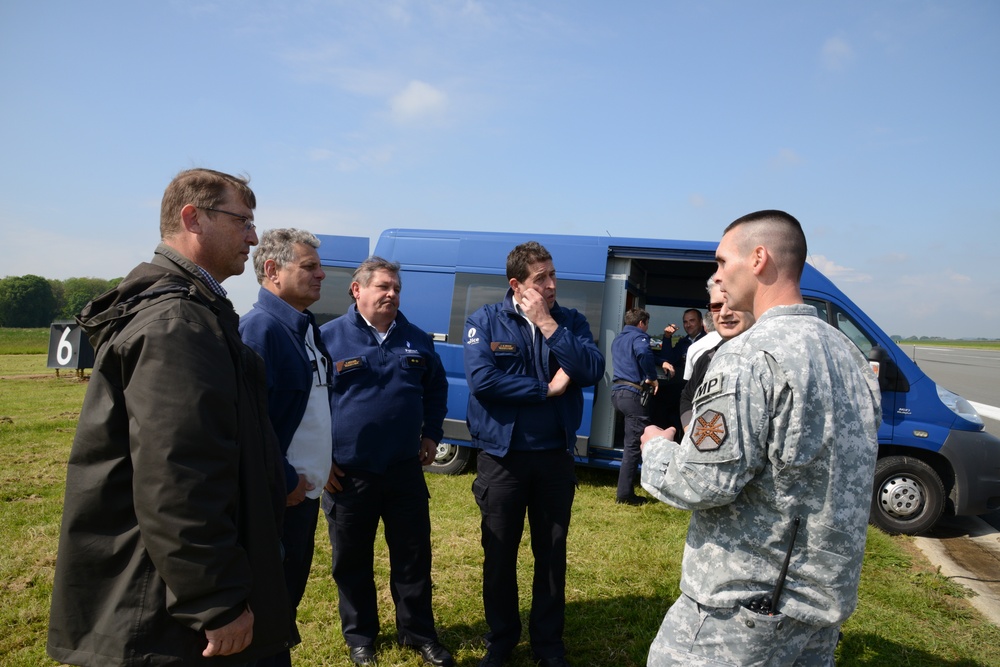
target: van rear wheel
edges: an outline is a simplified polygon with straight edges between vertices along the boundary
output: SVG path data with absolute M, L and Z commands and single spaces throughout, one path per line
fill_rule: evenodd
M 426 469 L 430 472 L 440 474 L 458 474 L 464 471 L 468 466 L 473 457 L 473 449 L 445 442 L 440 442 L 437 446 L 434 462 Z
M 876 464 L 869 522 L 890 534 L 902 534 L 913 535 L 930 529 L 938 520 L 943 512 L 945 499 L 944 487 L 940 478 L 931 466 L 916 458 L 903 456 L 889 456 L 878 460 Z

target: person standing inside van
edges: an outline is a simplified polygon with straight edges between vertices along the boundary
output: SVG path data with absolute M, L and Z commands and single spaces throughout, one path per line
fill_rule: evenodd
M 576 482 L 572 452 L 583 413 L 583 387 L 596 385 L 604 373 L 605 359 L 595 344 L 587 319 L 576 310 L 560 307 L 556 301 L 556 273 L 550 253 L 536 241 L 516 246 L 507 257 L 508 290 L 503 301 L 485 306 L 467 318 L 464 363 L 470 394 L 467 416 L 473 446 L 480 449 L 473 492 L 481 511 L 482 544 L 484 549 L 483 598 L 488 630 L 486 636 L 487 652 L 479 667 L 498 667 L 506 662 L 519 641 L 521 632 L 516 571 L 517 554 L 527 512 L 535 561 L 529 629 L 532 651 L 542 667 L 567 666 L 563 636 L 565 609 L 566 543 Z
M 866 359 L 848 338 L 817 316 L 815 308 L 804 304 L 799 287 L 807 243 L 798 220 L 782 211 L 761 211 L 740 218 L 727 227 L 716 253 L 718 268 L 715 278 L 731 311 L 753 311 L 757 324 L 718 350 L 695 397 L 692 424 L 679 445 L 650 427 L 644 435 L 642 481 L 645 489 L 667 503 L 692 512 L 682 564 L 681 594 L 670 608 L 649 651 L 649 667 L 698 664 L 757 665 L 833 665 L 840 624 L 855 610 L 864 550 L 881 412 L 879 385 Z
M 636 506 L 644 504 L 649 499 L 636 495 L 634 489 L 637 480 L 640 458 L 640 438 L 645 428 L 649 425 L 652 406 L 651 396 L 656 394 L 658 387 L 656 359 L 651 349 L 648 335 L 649 313 L 642 308 L 632 308 L 625 313 L 623 330 L 615 338 L 611 345 L 613 372 L 612 405 L 624 416 L 624 432 L 623 453 L 616 494 L 616 503 Z

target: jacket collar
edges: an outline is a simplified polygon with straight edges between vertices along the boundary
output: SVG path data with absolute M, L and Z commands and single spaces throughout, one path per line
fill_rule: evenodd
M 315 322 L 314 316 L 308 309 L 303 312 L 297 310 L 282 299 L 261 286 L 258 295 L 258 299 L 253 308 L 262 310 L 270 315 L 291 331 L 296 332 L 300 337 L 304 337 L 310 325 Z

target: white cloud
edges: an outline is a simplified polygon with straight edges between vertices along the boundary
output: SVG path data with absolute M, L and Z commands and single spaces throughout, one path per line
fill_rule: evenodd
M 802 162 L 801 158 L 794 150 L 786 148 L 781 148 L 778 152 L 770 161 L 771 166 L 777 168 L 796 166 Z
M 316 148 L 308 150 L 309 159 L 312 161 L 324 161 L 329 160 L 333 156 L 333 152 L 328 149 Z
M 946 278 L 950 281 L 956 283 L 968 283 L 972 282 L 972 278 L 968 275 L 960 274 L 951 270 L 947 270 L 945 273 Z
M 834 282 L 871 282 L 872 276 L 864 273 L 852 268 L 840 266 L 833 261 L 822 255 L 811 255 L 808 259 L 809 263 Z
M 445 93 L 430 85 L 421 81 L 415 80 L 407 84 L 405 88 L 390 100 L 391 117 L 398 123 L 407 123 L 438 118 L 446 111 L 448 104 L 448 98 Z
M 843 39 L 836 37 L 832 37 L 827 39 L 822 48 L 822 62 L 827 69 L 834 71 L 841 71 L 847 68 L 854 59 L 854 52 L 851 46 Z

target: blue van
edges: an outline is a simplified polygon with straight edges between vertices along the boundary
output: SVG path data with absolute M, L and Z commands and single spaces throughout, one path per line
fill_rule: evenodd
M 715 270 L 714 253 L 717 243 L 636 238 L 432 230 L 390 229 L 382 233 L 372 254 L 401 263 L 401 309 L 408 319 L 431 334 L 448 373 L 449 393 L 445 436 L 431 470 L 454 474 L 465 470 L 474 456 L 466 421 L 468 390 L 463 367 L 463 335 L 466 318 L 484 304 L 500 301 L 507 290 L 506 255 L 515 245 L 531 239 L 542 243 L 553 256 L 558 276 L 558 302 L 585 314 L 609 365 L 599 386 L 585 390 L 585 411 L 574 454 L 581 465 L 613 469 L 621 467 L 622 420 L 610 404 L 611 342 L 621 328 L 626 309 L 639 306 L 651 312 L 650 332 L 657 331 L 689 308 L 706 308 L 706 282 Z M 892 534 L 915 534 L 931 528 L 945 511 L 957 515 L 977 515 L 1000 509 L 1000 439 L 986 432 L 981 418 L 965 399 L 935 384 L 876 324 L 813 266 L 806 264 L 801 286 L 806 302 L 816 307 L 820 316 L 846 334 L 870 360 L 881 384 L 883 417 L 871 507 L 871 523 Z M 344 313 L 349 305 L 348 287 L 352 270 L 367 254 L 368 238 L 320 235 L 319 255 L 328 274 L 321 299 L 312 309 L 321 322 Z

